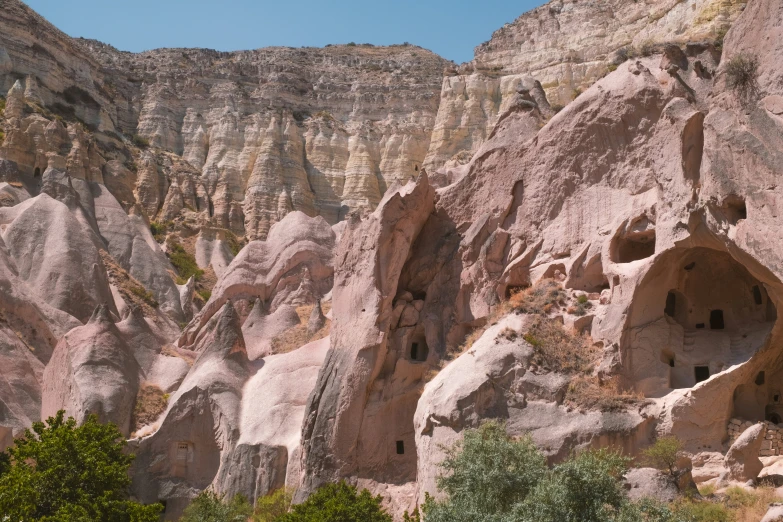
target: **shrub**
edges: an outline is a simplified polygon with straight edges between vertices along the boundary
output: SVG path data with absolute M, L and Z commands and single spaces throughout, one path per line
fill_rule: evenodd
M 134 285 L 129 285 L 129 290 L 135 295 L 154 308 L 158 308 L 159 304 L 152 293 L 142 286 L 140 285 Z
M 723 505 L 706 501 L 700 501 L 684 499 L 674 502 L 671 506 L 672 515 L 671 522 L 733 522 L 735 518 L 732 513 L 723 506 Z M 755 517 L 754 521 L 760 519 Z M 764 511 L 766 513 L 766 505 Z
M 246 522 L 252 514 L 253 510 L 251 505 L 243 495 L 237 495 L 229 500 L 211 491 L 203 491 L 188 505 L 178 522 Z
M 530 361 L 539 366 L 564 373 L 580 373 L 591 369 L 597 356 L 597 348 L 586 342 L 586 338 L 566 331 L 561 323 L 555 320 L 544 317 L 536 319 L 523 337 L 534 349 L 534 353 Z
M 1 128 L 0 131 L 0 145 L 2 145 L 4 143 L 5 135 L 4 131 Z
M 571 380 L 566 391 L 565 403 L 581 408 L 603 411 L 621 411 L 638 404 L 644 400 L 641 394 L 623 391 L 615 380 L 603 382 L 596 377 L 579 375 Z
M 1 96 L 0 97 L 0 116 L 2 116 L 4 112 L 6 104 L 6 100 L 5 97 Z
M 357 44 L 354 42 L 350 42 L 346 45 L 350 47 L 355 47 Z
M 644 463 L 659 470 L 666 471 L 670 476 L 675 477 L 678 471 L 677 461 L 683 449 L 683 444 L 680 440 L 673 436 L 659 437 L 655 443 L 642 452 L 642 459 Z
M 131 142 L 136 146 L 143 149 L 149 148 L 150 144 L 149 140 L 138 134 L 134 134 L 131 138 Z
M 211 290 L 207 289 L 201 289 L 197 291 L 197 293 L 205 303 L 208 302 L 211 297 Z
M 0 512 L 10 521 L 46 520 L 57 521 L 108 520 L 120 522 L 157 522 L 162 506 L 158 504 L 147 506 L 129 500 L 128 490 L 131 482 L 128 470 L 134 457 L 125 453 L 125 439 L 114 424 L 99 424 L 96 415 L 90 415 L 80 427 L 73 418 L 64 419 L 64 410 L 44 422 L 36 422 L 17 440 L 2 460 L 6 471 L 0 475 Z
M 253 517 L 253 522 L 273 522 L 287 513 L 291 505 L 294 491 L 285 487 L 277 490 L 261 498 L 256 501 L 256 506 Z
M 179 276 L 177 280 L 177 284 L 186 284 L 192 275 L 197 282 L 205 274 L 203 270 L 199 268 L 193 255 L 187 252 L 181 244 L 170 238 L 167 243 L 168 249 L 167 254 L 172 264 L 176 270 Z
M 381 506 L 382 499 L 380 495 L 374 497 L 365 489 L 359 493 L 355 487 L 341 482 L 336 484 L 332 483 L 322 486 L 303 503 L 293 506 L 291 512 L 277 518 L 275 522 L 392 522 L 392 517 L 386 513 Z
M 566 293 L 558 283 L 551 279 L 546 279 L 540 281 L 531 287 L 513 294 L 509 300 L 509 304 L 514 312 L 532 314 L 542 314 L 549 313 L 556 304 L 566 299 Z
M 584 522 L 603 522 L 613 520 L 628 501 L 622 486 L 622 479 L 628 468 L 629 459 L 612 450 L 603 449 L 599 450 L 589 450 L 575 456 L 554 468 L 515 511 L 519 519 L 528 522 L 544 522 L 578 520 Z
M 523 501 L 543 478 L 547 471 L 546 460 L 537 449 L 528 435 L 517 441 L 510 439 L 506 433 L 504 425 L 490 420 L 478 428 L 465 431 L 464 440 L 448 450 L 440 469 L 444 472 L 437 480 L 438 488 L 449 496 L 447 501 L 439 502 L 429 499 L 422 508 L 426 522 L 460 522 L 489 520 L 493 517 L 510 513 L 514 506 Z
M 437 501 L 428 496 L 421 510 L 423 517 L 419 517 L 416 512 L 404 522 L 417 522 L 422 518 L 426 522 L 495 522 L 504 521 L 527 522 L 579 521 L 588 522 L 675 522 L 665 517 L 671 514 L 666 507 L 651 501 L 633 504 L 628 501 L 622 486 L 622 479 L 630 460 L 610 450 L 586 451 L 549 470 L 544 456 L 537 450 L 529 436 L 514 441 L 508 437 L 502 424 L 490 420 L 479 428 L 466 430 L 463 441 L 450 448 L 441 466 L 443 475 L 438 478 L 438 487 L 445 495 L 445 500 Z
M 748 55 L 740 54 L 731 58 L 727 64 L 725 69 L 727 86 L 731 89 L 741 98 L 746 100 L 758 91 L 758 84 L 757 84 L 759 61 L 755 55 Z
M 235 258 L 244 246 L 244 244 L 237 238 L 238 237 L 229 231 L 226 235 L 226 241 L 228 245 L 229 249 Z
M 155 240 L 160 243 L 164 240 L 169 227 L 173 224 L 169 221 L 160 223 L 154 222 L 150 222 L 150 230 Z

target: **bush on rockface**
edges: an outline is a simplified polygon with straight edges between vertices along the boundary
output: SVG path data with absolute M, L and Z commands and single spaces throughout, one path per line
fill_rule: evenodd
M 247 522 L 253 512 L 253 507 L 243 495 L 237 495 L 230 499 L 228 499 L 211 491 L 203 491 L 188 505 L 178 522 Z
M 89 416 L 80 427 L 73 418 L 64 419 L 64 411 L 60 410 L 56 416 L 33 424 L 0 459 L 0 508 L 1 520 L 12 522 L 44 521 L 51 522 L 80 521 L 157 522 L 162 506 L 158 504 L 144 506 L 129 499 L 130 477 L 127 473 L 134 456 L 124 453 L 125 441 L 114 424 L 100 424 L 94 415 Z
M 738 54 L 730 59 L 725 68 L 727 86 L 735 92 L 738 96 L 744 100 L 748 99 L 759 90 L 757 81 L 758 75 L 759 61 L 757 56 L 753 55 Z
M 181 285 L 186 283 L 192 275 L 197 282 L 204 275 L 204 271 L 198 267 L 195 257 L 191 254 L 187 252 L 181 244 L 170 238 L 167 243 L 167 254 L 171 263 L 177 271 L 178 275 L 177 284 Z
M 594 522 L 640 522 L 644 521 L 669 522 L 667 518 L 652 518 L 649 514 L 659 511 L 669 513 L 663 506 L 634 504 L 627 500 L 621 483 L 630 459 L 610 450 L 589 450 L 574 456 L 565 462 L 549 469 L 543 456 L 528 437 L 515 440 L 508 437 L 504 425 L 490 420 L 478 428 L 466 430 L 463 441 L 449 450 L 441 466 L 443 473 L 438 479 L 438 487 L 447 497 L 439 502 L 429 497 L 421 508 L 422 518 L 425 522 L 542 522 L 569 521 Z
M 289 513 L 275 519 L 275 522 L 392 522 L 392 517 L 381 507 L 382 499 L 380 495 L 373 497 L 366 488 L 359 493 L 355 487 L 344 482 L 327 484 L 321 487 L 304 502 L 294 506 Z
M 275 522 L 278 518 L 287 514 L 292 502 L 294 490 L 289 488 L 283 487 L 257 500 L 252 520 L 255 522 Z

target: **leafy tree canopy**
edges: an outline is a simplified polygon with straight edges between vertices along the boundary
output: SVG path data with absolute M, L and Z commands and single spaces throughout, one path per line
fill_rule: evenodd
M 134 456 L 123 453 L 125 442 L 118 428 L 112 424 L 100 424 L 96 416 L 89 416 L 82 426 L 78 426 L 73 418 L 64 419 L 64 411 L 59 411 L 55 417 L 51 417 L 45 422 L 37 422 L 21 436 L 0 460 L 0 512 L 5 522 L 88 522 L 99 521 L 122 522 L 157 522 L 162 507 L 158 504 L 145 506 L 130 500 L 128 494 L 130 478 L 127 472 Z
M 382 496 L 373 497 L 368 490 L 364 489 L 359 493 L 355 487 L 348 485 L 344 481 L 336 484 L 330 483 L 321 487 L 307 499 L 304 503 L 293 506 L 291 512 L 277 518 L 275 522 L 392 522 L 392 517 L 381 508 Z

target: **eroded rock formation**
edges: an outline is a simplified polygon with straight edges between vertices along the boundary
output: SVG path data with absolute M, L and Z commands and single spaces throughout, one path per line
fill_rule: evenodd
M 79 420 L 90 412 L 117 423 L 132 440 L 134 495 L 146 502 L 166 500 L 166 518 L 175 519 L 193 497 L 206 488 L 255 499 L 287 484 L 301 501 L 324 482 L 345 479 L 381 494 L 397 519 L 434 490 L 442 449 L 488 418 L 503 419 L 510 435 L 530 434 L 552 463 L 581 448 L 613 446 L 633 455 L 664 434 L 682 439 L 697 482 L 741 480 L 773 472 L 759 457 L 775 457 L 777 430 L 764 428 L 783 419 L 779 308 L 783 303 L 779 176 L 783 158 L 783 7 L 781 0 L 550 2 L 503 28 L 460 69 L 417 47 L 334 46 L 323 49 L 272 49 L 233 53 L 172 49 L 130 55 L 96 42 L 71 40 L 15 0 L 3 1 L 0 17 L 0 85 L 6 92 L 0 149 L 0 449 L 31 423 L 62 408 Z M 545 358 L 542 324 L 579 351 L 580 368 Z M 729 63 L 757 63 L 748 83 L 739 89 Z M 168 399 L 160 410 L 145 411 L 148 390 Z M 628 482 L 639 484 L 658 475 L 641 469 Z M 667 499 L 672 492 L 660 487 L 651 493 Z

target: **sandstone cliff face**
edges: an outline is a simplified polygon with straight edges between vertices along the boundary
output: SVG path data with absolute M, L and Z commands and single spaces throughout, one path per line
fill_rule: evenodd
M 783 304 L 779 178 L 783 157 L 783 2 L 754 0 L 745 7 L 733 2 L 551 2 L 498 32 L 460 76 L 448 73 L 435 122 L 441 61 L 415 48 L 274 49 L 240 53 L 169 49 L 131 56 L 94 42 L 72 42 L 17 2 L 6 1 L 0 14 L 0 79 L 7 89 L 0 163 L 0 449 L 39 417 L 61 408 L 78 417 L 96 411 L 134 437 L 134 495 L 145 501 L 167 500 L 166 518 L 174 519 L 203 488 L 256 498 L 286 483 L 303 499 L 323 482 L 345 478 L 382 495 L 397 518 L 433 491 L 441 450 L 487 418 L 504 418 L 510 436 L 529 432 L 553 463 L 578 448 L 616 446 L 633 455 L 662 434 L 680 437 L 694 462 L 696 481 L 716 479 L 728 469 L 744 479 L 757 473 L 758 429 L 726 459 L 729 422 L 780 422 L 783 367 L 777 311 Z M 529 332 L 542 317 L 589 337 L 590 375 L 578 375 L 631 395 L 611 409 L 568 402 L 575 373 L 539 363 Z M 196 300 L 196 277 L 175 284 L 171 244 L 155 240 L 166 233 L 181 240 L 216 281 Z M 547 310 L 513 312 L 510 296 L 541 281 L 563 288 Z M 132 428 L 130 412 L 150 385 L 172 395 L 159 417 Z M 729 62 L 758 57 L 758 68 L 744 91 L 732 87 Z M 560 87 L 585 90 L 556 113 Z M 617 48 L 668 42 L 625 60 Z M 721 50 L 709 40 L 736 17 Z M 272 341 L 290 335 L 284 350 Z
M 586 1 L 554 0 L 525 14 L 495 32 L 491 39 L 476 48 L 474 60 L 448 72 L 444 80 L 440 106 L 425 166 L 429 171 L 465 163 L 488 136 L 523 77 L 535 77 L 544 87 L 549 103 L 562 108 L 629 56 L 653 54 L 663 44 L 711 41 L 722 36 L 747 3 L 739 0 L 702 0 Z
M 137 135 L 156 148 L 171 152 L 185 160 L 198 177 L 185 182 L 151 153 L 129 149 L 121 160 L 132 167 L 132 175 L 106 163 L 114 158 L 97 151 L 94 144 L 71 144 L 67 162 L 79 161 L 85 179 L 101 181 L 101 171 L 112 170 L 127 194 L 126 204 L 136 204 L 148 220 L 170 220 L 187 205 L 205 221 L 253 239 L 265 237 L 271 225 L 292 210 L 323 216 L 333 225 L 354 208 L 374 208 L 391 182 L 411 178 L 423 164 L 438 107 L 442 71 L 449 62 L 425 50 L 407 45 L 384 47 L 346 45 L 315 49 L 275 48 L 229 53 L 205 50 L 165 49 L 136 54 L 122 52 L 97 42 L 70 39 L 19 2 L 5 0 L 0 18 L 0 88 L 7 92 L 18 79 L 26 101 L 42 114 L 81 121 L 113 148 L 126 149 L 119 135 Z M 39 146 L 25 124 L 6 144 L 5 157 L 22 165 L 22 171 L 45 170 L 51 161 L 49 149 Z

